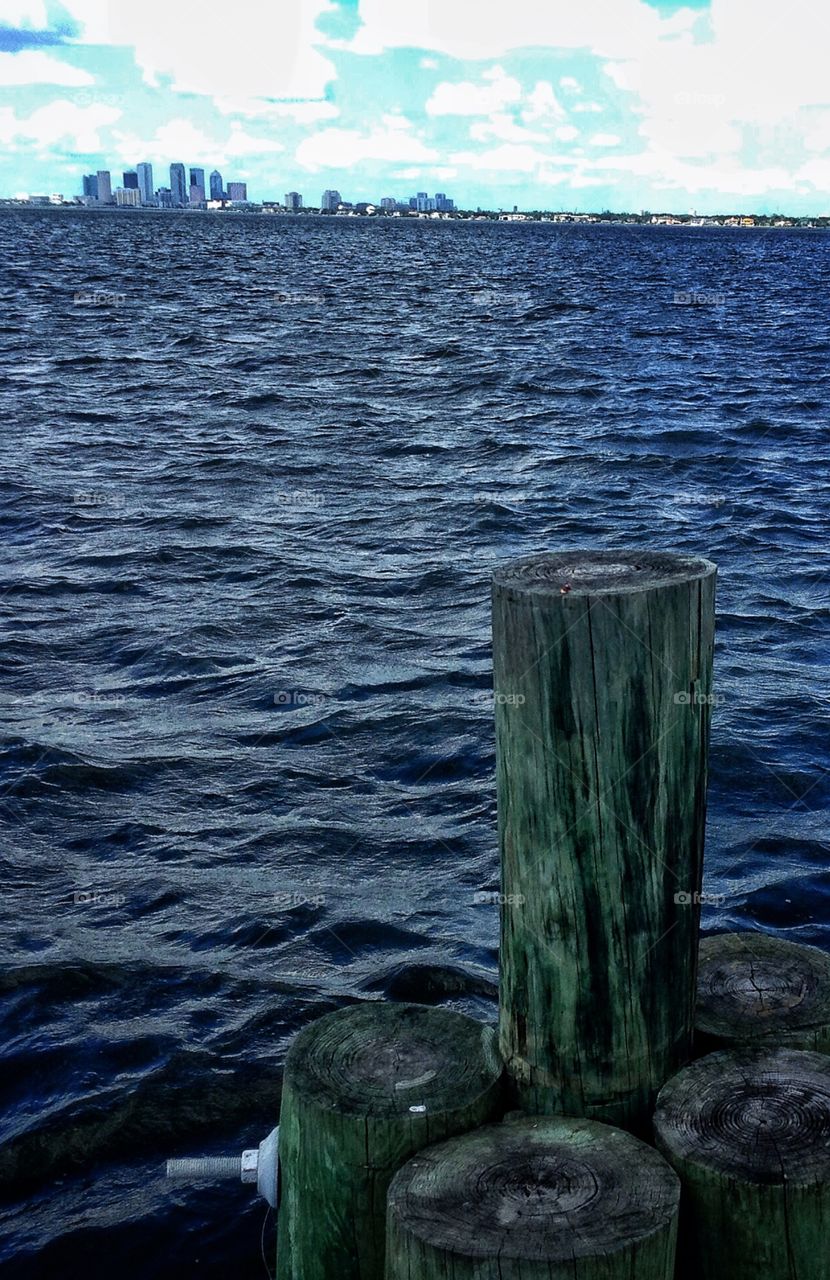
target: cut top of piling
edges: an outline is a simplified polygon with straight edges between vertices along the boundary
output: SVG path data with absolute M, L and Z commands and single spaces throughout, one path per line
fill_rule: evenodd
M 522 595 L 531 594 L 545 596 L 599 595 L 644 592 L 710 577 L 716 573 L 716 564 L 701 557 L 636 549 L 605 550 L 579 549 L 543 553 L 517 559 L 497 567 L 493 575 L 493 587 Z
M 784 1048 L 764 1049 L 754 1047 L 715 1052 L 687 1066 L 661 1089 L 653 1122 L 657 1145 L 676 1166 L 680 1160 L 724 1176 L 758 1184 L 793 1185 L 826 1184 L 830 1178 L 830 1055 Z
M 389 1191 L 389 1219 L 397 1230 L 453 1257 L 575 1264 L 579 1258 L 608 1258 L 619 1253 L 631 1254 L 647 1240 L 669 1229 L 677 1214 L 681 1184 L 669 1165 L 655 1150 L 623 1131 L 593 1121 L 569 1117 L 518 1116 L 422 1150 L 395 1175 Z
M 494 1028 L 457 1012 L 420 1005 L 366 1002 L 325 1015 L 304 1029 L 295 1040 L 286 1060 L 285 1082 L 319 1108 L 362 1117 L 429 1116 L 466 1106 L 499 1086 L 503 1068 Z

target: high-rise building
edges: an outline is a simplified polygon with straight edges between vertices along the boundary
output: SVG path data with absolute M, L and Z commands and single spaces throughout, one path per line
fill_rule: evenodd
M 164 209 L 168 209 L 173 207 L 172 193 L 170 188 L 162 187 L 156 191 L 156 201 L 159 207 Z
M 335 189 L 329 189 L 323 192 L 321 203 L 321 210 L 324 212 L 335 212 L 341 202 L 340 192 Z
M 204 169 L 196 167 L 191 167 L 189 171 L 189 204 L 198 206 L 205 202 L 205 194 L 206 190 Z
M 381 199 L 380 204 L 381 209 L 387 211 L 394 211 L 397 207 L 397 200 L 393 197 L 385 197 Z
M 97 174 L 83 175 L 83 197 L 97 200 L 98 196 Z
M 286 209 L 292 212 L 297 212 L 302 209 L 303 202 L 301 193 L 293 191 L 285 194 L 285 205 Z
M 128 170 L 123 172 L 123 188 L 129 190 L 139 190 L 138 176 L 136 170 Z
M 418 192 L 416 198 L 416 207 L 419 212 L 424 212 L 428 210 L 428 196 L 426 192 Z
M 222 200 L 224 196 L 223 181 L 221 173 L 217 170 L 213 170 L 209 177 L 209 182 L 210 198 L 213 200 Z
M 120 187 L 116 189 L 115 196 L 116 204 L 120 207 L 126 206 L 135 207 L 139 207 L 141 203 L 140 193 L 138 188 L 126 188 Z
M 100 204 L 112 204 L 112 199 L 111 176 L 109 171 L 101 170 L 97 172 L 97 178 L 98 200 Z
M 185 168 L 183 164 L 179 163 L 174 163 L 170 165 L 170 187 L 173 207 L 183 207 L 187 205 L 188 201 L 188 196 L 185 184 Z
M 148 162 L 142 162 L 137 165 L 138 188 L 140 193 L 141 201 L 144 204 L 151 205 L 155 203 L 153 191 L 153 172 L 152 165 Z
M 247 202 L 247 184 L 244 182 L 229 182 L 227 185 L 227 193 L 229 201 L 236 201 Z

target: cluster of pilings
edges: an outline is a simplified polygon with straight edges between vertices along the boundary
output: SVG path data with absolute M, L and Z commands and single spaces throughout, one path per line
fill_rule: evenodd
M 411 1004 L 362 1003 L 326 1016 L 300 1032 L 287 1057 L 281 1116 L 277 1280 L 732 1280 L 830 1280 L 830 956 L 752 932 L 699 939 L 713 646 L 715 566 L 689 556 L 622 551 L 548 554 L 513 563 L 494 574 L 493 615 L 498 797 L 502 881 L 499 1030 L 452 1011 Z

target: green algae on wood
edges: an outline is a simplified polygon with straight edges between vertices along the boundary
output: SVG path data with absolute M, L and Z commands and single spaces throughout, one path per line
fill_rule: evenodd
M 646 1132 L 657 1091 L 691 1054 L 705 816 L 708 739 L 712 695 L 715 565 L 696 557 L 633 550 L 549 553 L 508 564 L 493 574 L 493 623 L 498 803 L 502 870 L 500 1044 L 519 1103 L 529 1111 L 584 1115 Z
M 713 1053 L 691 1064 L 665 1085 L 659 1096 L 654 1124 L 657 1145 L 679 1174 L 682 1185 L 679 1280 L 827 1280 L 830 1275 L 830 1056 L 792 1049 L 744 1048 Z
M 625 1131 L 585 1119 L 541 1116 L 506 1120 L 421 1151 L 396 1174 L 389 1189 L 386 1280 L 673 1280 L 680 1184 L 672 1170 L 657 1152 Z
M 456 1012 L 420 1005 L 371 1002 L 348 1007 L 317 1020 L 298 1035 L 286 1059 L 280 1124 L 280 1193 L 277 1266 L 277 1280 L 383 1280 L 386 1195 L 391 1176 L 409 1157 L 424 1146 L 478 1126 L 500 1113 L 503 1071 L 494 1029 Z
M 830 1052 L 830 955 L 818 949 L 750 930 L 745 932 L 710 935 L 701 940 L 699 950 L 697 1006 L 695 1032 L 695 1052 L 703 1053 L 744 1044 L 778 1046 Z

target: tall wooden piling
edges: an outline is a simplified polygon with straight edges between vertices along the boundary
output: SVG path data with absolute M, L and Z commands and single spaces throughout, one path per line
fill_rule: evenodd
M 830 1272 L 830 1057 L 821 1053 L 784 1049 L 739 1049 L 714 1053 L 691 1064 L 665 1085 L 659 1096 L 654 1122 L 657 1145 L 680 1176 L 683 1189 L 679 1245 L 679 1280 L 826 1280 Z
M 383 1280 L 387 1188 L 393 1173 L 413 1154 L 426 1145 L 481 1125 L 498 1114 L 502 1100 L 502 1069 L 494 1029 L 453 1011 L 408 1004 L 371 1003 L 353 1006 L 325 1016 L 303 1030 L 290 1048 L 285 1067 L 279 1142 L 281 1200 L 279 1205 L 277 1277 L 285 1280 Z
M 753 931 L 712 935 L 702 939 L 699 948 L 698 990 L 695 1035 L 695 1053 L 703 1054 L 723 1048 L 744 1045 L 798 1048 L 830 1053 L 830 956 L 824 951 Z
M 502 870 L 500 1044 L 520 1104 L 531 1111 L 589 1116 L 646 1132 L 658 1089 L 691 1055 L 703 847 L 713 642 L 715 566 L 702 558 L 637 551 L 577 551 L 539 555 L 507 565 L 493 575 L 493 615 L 498 799 Z
M 661 1155 L 626 1132 L 589 1120 L 558 1117 L 525 1117 L 482 1128 L 420 1152 L 397 1173 L 389 1188 L 386 1280 L 673 1280 L 680 1183 Z

